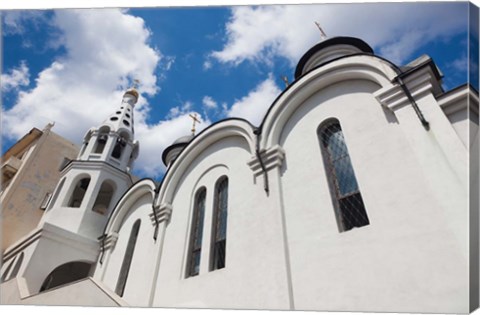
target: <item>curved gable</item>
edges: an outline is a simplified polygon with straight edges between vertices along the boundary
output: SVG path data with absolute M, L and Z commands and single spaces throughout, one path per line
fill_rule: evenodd
M 255 138 L 253 126 L 245 120 L 239 119 L 227 119 L 210 126 L 195 137 L 183 150 L 168 170 L 161 185 L 158 198 L 155 203 L 158 205 L 166 203 L 170 204 L 177 187 L 187 169 L 200 155 L 204 151 L 219 141 L 232 137 L 238 137 L 244 140 L 247 145 L 248 150 L 251 155 L 254 155 L 255 149 Z
M 341 82 L 352 80 L 363 80 L 372 82 L 377 85 L 379 89 L 392 85 L 391 81 L 397 76 L 397 73 L 389 62 L 378 57 L 366 55 L 354 55 L 331 61 L 312 70 L 297 80 L 282 94 L 276 100 L 267 113 L 262 123 L 262 131 L 261 148 L 268 148 L 279 143 L 281 133 L 285 125 L 293 113 L 310 97 L 315 93 L 331 85 Z

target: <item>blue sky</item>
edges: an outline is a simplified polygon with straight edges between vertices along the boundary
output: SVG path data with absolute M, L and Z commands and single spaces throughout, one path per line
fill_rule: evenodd
M 161 161 L 161 151 L 178 137 L 189 134 L 191 126 L 190 113 L 197 113 L 202 121 L 198 130 L 226 117 L 243 117 L 258 125 L 267 109 L 285 86 L 279 76 L 285 75 L 292 81 L 295 67 L 302 54 L 321 39 L 314 22 L 318 20 L 329 37 L 352 36 L 361 38 L 372 46 L 376 54 L 403 65 L 423 54 L 430 55 L 445 75 L 444 86 L 447 90 L 467 82 L 468 3 L 371 3 L 367 4 L 351 4 L 174 8 L 100 9 L 33 11 L 26 10 L 3 12 L 2 17 L 3 60 L 2 77 L 2 152 L 33 127 L 41 129 L 49 122 L 55 122 L 55 132 L 78 144 L 88 129 L 99 124 L 119 106 L 123 92 L 135 78 L 139 79 L 142 96 L 136 107 L 135 125 L 136 136 L 140 143 L 140 155 L 135 166 L 135 174 L 160 179 L 165 169 Z

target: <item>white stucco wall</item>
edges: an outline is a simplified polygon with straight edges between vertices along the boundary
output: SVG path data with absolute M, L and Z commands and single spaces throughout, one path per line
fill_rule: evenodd
M 433 194 L 430 181 L 424 177 L 430 176 L 418 161 L 394 115 L 382 108 L 370 93 L 379 87 L 371 83 L 352 81 L 328 87 L 309 98 L 291 117 L 282 133 L 281 144 L 287 153 L 282 179 L 291 265 L 295 308 L 306 310 L 426 312 L 468 312 L 468 258 L 465 248 L 469 236 L 464 231 L 454 230 L 459 222 L 465 227 L 468 221 L 466 207 L 445 209 L 451 203 L 439 200 L 438 194 Z M 339 234 L 316 131 L 321 122 L 332 117 L 339 119 L 344 134 L 358 183 L 370 222 L 368 226 Z M 462 205 L 461 195 L 453 194 L 443 196 Z M 433 161 L 444 157 L 424 152 Z M 443 181 L 454 181 L 452 174 L 446 173 Z M 413 123 L 421 125 L 415 116 Z M 460 233 L 464 238 L 456 238 Z
M 276 197 L 266 198 L 262 182 L 255 182 L 252 172 L 246 164 L 252 157 L 245 140 L 239 137 L 227 137 L 211 145 L 194 159 L 180 181 L 173 200 L 173 210 L 171 220 L 166 230 L 154 302 L 154 306 L 179 307 L 263 309 L 288 309 L 288 293 L 286 283 L 286 266 L 284 261 L 282 231 L 278 208 L 274 201 Z M 216 181 L 223 175 L 227 175 L 229 180 L 228 195 L 228 213 L 226 251 L 226 268 L 213 271 L 208 270 L 211 242 L 213 199 L 213 192 Z M 203 185 L 207 190 L 200 271 L 198 276 L 186 278 L 187 261 L 190 236 L 194 193 Z
M 118 232 L 118 239 L 114 248 L 111 252 L 110 257 L 106 259 L 103 268 L 105 268 L 105 273 L 100 280 L 113 291 L 115 291 L 124 257 L 126 249 L 134 223 L 139 219 L 141 220 L 140 227 L 132 260 L 124 292 L 123 298 L 129 305 L 136 306 L 144 306 L 148 305 L 149 298 L 153 279 L 154 258 L 156 249 L 156 245 L 153 240 L 154 228 L 150 219 L 149 215 L 152 211 L 152 206 L 153 198 L 150 194 L 145 194 L 133 203 L 128 213 L 123 219 L 121 226 Z

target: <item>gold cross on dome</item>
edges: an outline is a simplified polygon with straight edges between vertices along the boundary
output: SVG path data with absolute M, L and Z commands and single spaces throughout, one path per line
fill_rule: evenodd
M 192 118 L 193 122 L 191 131 L 193 136 L 195 135 L 195 130 L 196 132 L 195 126 L 197 122 L 200 123 L 202 122 L 197 118 L 197 114 L 195 112 L 192 116 L 192 114 L 189 114 L 190 118 Z

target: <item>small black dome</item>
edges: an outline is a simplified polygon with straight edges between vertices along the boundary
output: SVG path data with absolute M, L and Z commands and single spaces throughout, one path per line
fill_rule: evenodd
M 373 54 L 373 50 L 367 43 L 360 39 L 351 37 L 334 37 L 321 42 L 314 46 L 303 55 L 297 65 L 295 72 L 295 79 L 296 79 L 316 66 L 337 58 L 358 53 L 364 53 Z

